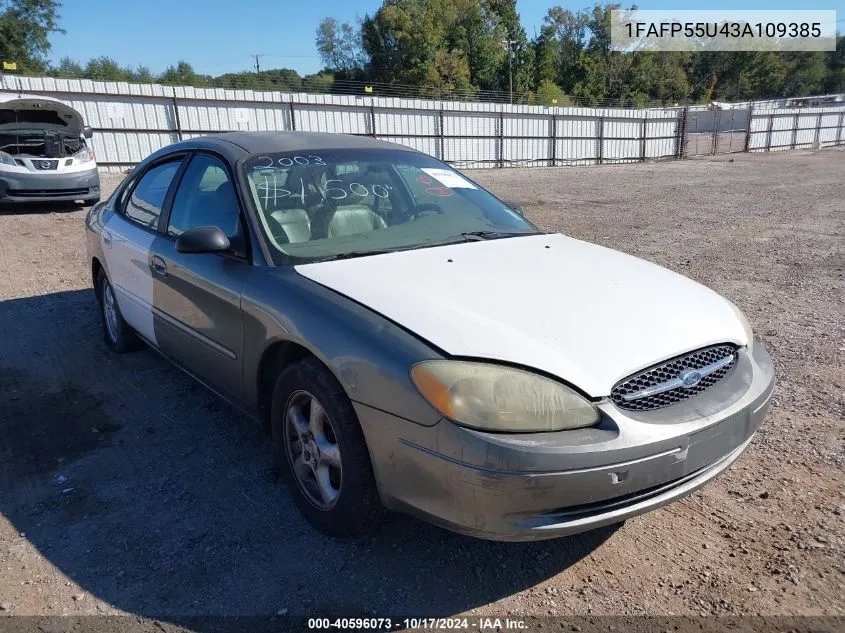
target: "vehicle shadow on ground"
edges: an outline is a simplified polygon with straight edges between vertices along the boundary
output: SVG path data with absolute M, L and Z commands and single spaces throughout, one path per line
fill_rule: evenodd
M 117 357 L 104 348 L 93 292 L 84 289 L 0 302 L 0 485 L 0 511 L 47 560 L 91 595 L 127 612 L 177 622 L 188 616 L 272 615 L 285 608 L 289 614 L 388 614 L 447 615 L 488 604 L 548 579 L 589 554 L 615 532 L 609 528 L 562 540 L 519 544 L 495 543 L 462 537 L 406 517 L 394 517 L 369 538 L 354 540 L 332 539 L 315 532 L 300 516 L 277 480 L 270 443 L 258 428 L 150 350 Z M 69 597 L 45 609 L 45 614 L 79 613 L 92 598 L 74 601 Z M 32 564 L 13 573 L 28 581 L 34 573 Z M 15 596 L 5 596 L 13 611 Z
M 12 204 L 4 203 L 0 203 L 0 215 L 21 215 L 30 214 L 45 215 L 55 213 L 67 213 L 89 208 L 91 204 L 84 204 L 76 202 L 54 202 L 52 203 L 16 203 Z

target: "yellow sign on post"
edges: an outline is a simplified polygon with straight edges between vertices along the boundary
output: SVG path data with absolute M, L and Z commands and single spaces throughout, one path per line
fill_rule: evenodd
M 3 70 L 17 70 L 17 66 L 16 62 L 11 62 L 3 61 Z
M 371 86 L 365 86 L 364 89 L 365 93 L 372 93 L 373 91 L 373 87 Z

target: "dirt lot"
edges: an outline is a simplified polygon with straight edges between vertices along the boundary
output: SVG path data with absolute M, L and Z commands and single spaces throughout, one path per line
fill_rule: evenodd
M 845 428 L 845 151 L 827 150 L 624 166 L 478 171 L 470 174 L 505 199 L 523 202 L 527 216 L 541 227 L 626 251 L 690 276 L 730 298 L 745 311 L 777 362 L 778 386 L 770 416 L 748 451 L 728 473 L 692 497 L 624 525 L 563 540 L 529 544 L 502 544 L 472 540 L 399 516 L 368 540 L 329 540 L 311 530 L 276 483 L 269 442 L 227 405 L 149 351 L 117 358 L 104 349 L 82 241 L 84 210 L 36 210 L 0 214 L 0 607 L 7 614 L 132 614 L 169 620 L 188 615 L 310 613 L 524 614 L 845 614 Z

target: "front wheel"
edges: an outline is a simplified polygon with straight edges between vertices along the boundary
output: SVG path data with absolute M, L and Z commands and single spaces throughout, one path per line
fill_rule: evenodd
M 273 437 L 284 475 L 298 509 L 315 528 L 330 536 L 359 536 L 372 531 L 386 513 L 380 500 L 365 440 L 350 400 L 332 373 L 316 359 L 311 358 L 293 364 L 281 371 L 275 383 L 271 409 Z

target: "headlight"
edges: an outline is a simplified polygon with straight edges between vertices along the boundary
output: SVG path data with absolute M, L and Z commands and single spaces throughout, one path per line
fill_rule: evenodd
M 4 164 L 12 166 L 16 165 L 14 158 L 10 154 L 0 151 L 0 164 Z
M 82 163 L 94 160 L 94 152 L 92 148 L 85 147 L 74 155 L 73 157 L 76 162 Z
M 418 363 L 411 370 L 412 381 L 426 400 L 443 415 L 462 425 L 492 431 L 531 432 L 573 429 L 594 425 L 599 419 L 599 413 L 589 401 L 560 383 L 526 371 L 496 365 L 461 361 L 437 360 Z
M 749 350 L 753 347 L 753 332 L 750 324 L 748 320 L 738 307 L 730 301 L 728 301 L 736 316 L 740 322 L 744 330 L 747 337 L 747 346 Z

